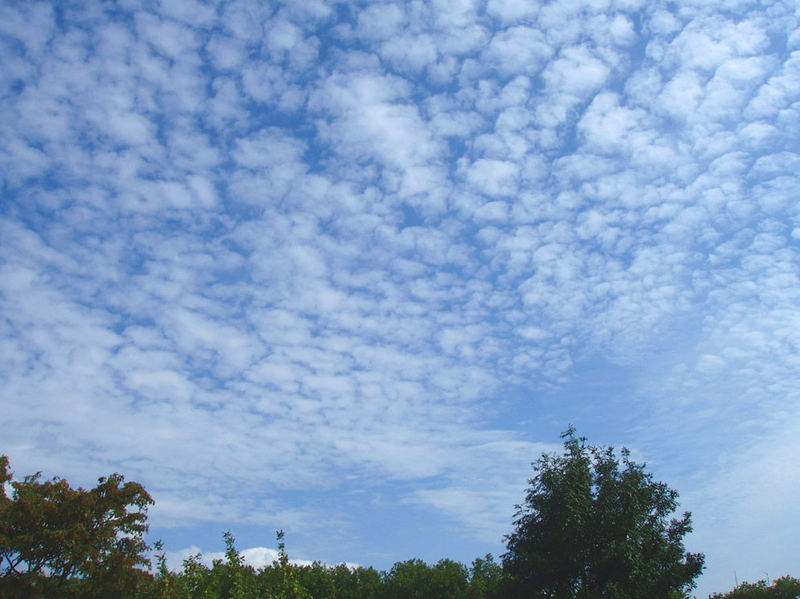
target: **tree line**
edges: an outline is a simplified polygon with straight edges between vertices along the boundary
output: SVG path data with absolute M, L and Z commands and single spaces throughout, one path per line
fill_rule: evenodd
M 653 478 L 643 465 L 631 460 L 629 451 L 591 445 L 571 427 L 563 435 L 563 452 L 543 455 L 533 464 L 534 473 L 523 501 L 516 509 L 513 532 L 506 536 L 506 551 L 497 562 L 491 554 L 474 560 L 470 566 L 445 558 L 431 565 L 415 558 L 396 563 L 387 572 L 368 567 L 328 566 L 317 562 L 303 567 L 290 563 L 282 532 L 278 532 L 278 559 L 258 569 L 244 563 L 231 532 L 224 533 L 225 557 L 206 566 L 199 554 L 186 559 L 178 571 L 168 569 L 162 543 L 146 544 L 147 510 L 155 502 L 142 486 L 117 474 L 101 478 L 93 489 L 74 488 L 59 477 L 44 481 L 38 473 L 14 481 L 7 456 L 0 456 L 0 597 L 11 599 L 47 598 L 106 599 L 652 599 L 688 599 L 703 569 L 704 554 L 686 552 L 682 540 L 692 529 L 690 513 L 675 516 L 679 493 Z M 709 599 L 800 599 L 800 581 L 787 576 L 773 582 L 744 583 L 729 593 L 712 595 Z

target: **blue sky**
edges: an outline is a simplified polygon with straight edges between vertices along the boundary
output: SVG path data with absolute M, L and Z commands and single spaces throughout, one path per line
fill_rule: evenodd
M 174 559 L 190 550 L 219 551 L 227 527 L 253 556 L 269 555 L 275 528 L 286 529 L 289 551 L 297 558 L 387 566 L 406 558 L 470 560 L 487 552 L 500 554 L 533 462 L 571 422 L 594 443 L 627 446 L 661 479 L 678 489 L 696 524 L 687 546 L 708 554 L 699 596 L 743 580 L 797 572 L 800 486 L 800 201 L 800 13 L 795 2 L 598 0 L 543 2 L 496 0 L 409 2 L 171 2 L 3 2 L 0 8 L 0 176 L 0 389 L 4 451 L 19 475 L 39 470 L 85 485 L 114 470 L 145 484 L 158 502 L 151 513 L 152 538 L 163 538 Z

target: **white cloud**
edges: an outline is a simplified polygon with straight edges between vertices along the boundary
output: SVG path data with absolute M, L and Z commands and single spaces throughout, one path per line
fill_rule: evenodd
M 199 0 L 181 0 L 172 3 L 168 6 L 163 7 L 163 14 L 176 20 L 184 22 L 188 24 L 200 27 L 207 26 L 214 20 L 215 12 L 213 5 Z
M 562 50 L 556 59 L 550 63 L 543 74 L 543 78 L 550 92 L 556 94 L 561 94 L 583 98 L 600 87 L 610 73 L 608 67 L 600 60 L 592 55 L 591 51 L 584 46 L 572 46 Z
M 211 57 L 215 68 L 222 70 L 229 69 L 233 69 L 240 66 L 246 60 L 247 52 L 245 44 L 233 37 L 216 35 L 211 37 L 205 46 Z
M 595 97 L 578 124 L 578 129 L 584 133 L 588 147 L 606 152 L 636 153 L 651 144 L 655 135 L 647 130 L 647 124 L 642 122 L 647 117 L 642 109 L 630 109 L 619 105 L 619 99 L 615 94 L 601 93 Z
M 503 76 L 518 76 L 522 74 L 532 75 L 537 73 L 545 66 L 546 62 L 553 54 L 553 49 L 547 42 L 545 36 L 540 30 L 529 27 L 512 27 L 495 34 L 484 52 L 482 62 L 494 68 Z
M 515 163 L 492 159 L 479 159 L 467 168 L 466 175 L 467 183 L 488 196 L 511 196 L 517 191 L 517 180 L 519 173 L 519 167 Z
M 671 117 L 682 119 L 688 119 L 696 109 L 704 92 L 701 80 L 695 72 L 680 72 L 665 86 L 659 97 L 659 104 Z
M 381 48 L 381 55 L 399 70 L 412 72 L 419 71 L 435 62 L 437 58 L 437 48 L 430 36 L 424 35 L 414 36 L 398 35 L 385 42 Z
M 480 4 L 477 0 L 434 0 L 433 4 L 437 20 L 437 24 L 445 30 L 452 29 L 461 29 L 469 27 L 474 24 Z
M 506 23 L 534 17 L 539 9 L 539 5 L 521 0 L 489 0 L 486 9 L 487 13 L 497 18 Z
M 393 36 L 405 23 L 406 19 L 403 8 L 396 4 L 388 3 L 381 3 L 370 5 L 358 13 L 359 37 L 386 40 Z
M 158 54 L 164 55 L 168 58 L 173 60 L 192 53 L 196 51 L 198 44 L 197 36 L 191 29 L 170 21 L 160 19 L 150 14 L 139 12 L 136 16 L 136 30 L 138 35 L 145 40 L 155 49 Z

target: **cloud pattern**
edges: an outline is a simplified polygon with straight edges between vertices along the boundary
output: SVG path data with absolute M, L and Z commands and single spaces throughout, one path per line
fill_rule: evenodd
M 682 490 L 710 560 L 704 583 L 719 588 L 757 563 L 774 572 L 790 568 L 791 498 L 798 496 L 800 274 L 800 32 L 794 3 L 608 0 L 529 3 L 514 0 L 352 3 L 182 0 L 168 3 L 7 3 L 0 9 L 1 85 L 0 328 L 4 445 L 18 471 L 43 469 L 87 482 L 113 468 L 145 481 L 159 500 L 152 519 L 162 529 L 225 522 L 293 528 L 325 558 L 367 562 L 387 549 L 358 528 L 360 510 L 402 523 L 409 513 L 444 515 L 432 531 L 498 547 L 533 460 L 570 420 L 609 443 L 630 445 Z M 581 403 L 569 396 L 591 365 L 624 373 L 629 395 L 615 395 L 613 380 Z M 759 530 L 775 541 L 761 551 L 730 553 L 731 538 Z M 336 534 L 353 537 L 345 545 L 320 539 Z

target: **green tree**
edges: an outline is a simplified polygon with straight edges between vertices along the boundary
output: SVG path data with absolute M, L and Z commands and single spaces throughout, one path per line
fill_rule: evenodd
M 467 596 L 470 599 L 492 599 L 499 597 L 500 587 L 502 579 L 502 567 L 496 562 L 491 554 L 487 554 L 482 558 L 476 558 L 472 563 L 470 571 L 469 586 Z
M 395 563 L 392 568 L 384 577 L 384 596 L 388 599 L 466 599 L 469 583 L 469 572 L 463 564 L 444 558 L 431 567 L 420 559 L 412 559 Z
M 168 567 L 163 542 L 159 540 L 154 543 L 154 548 L 157 552 L 155 556 L 156 566 L 156 572 L 149 587 L 146 592 L 141 592 L 141 599 L 182 599 L 185 595 L 183 587 L 183 582 L 179 574 L 171 571 Z
M 755 583 L 744 582 L 731 591 L 725 594 L 715 593 L 709 599 L 800 599 L 800 580 L 787 575 L 777 579 L 770 586 L 766 580 L 761 580 Z
M 125 481 L 120 473 L 101 478 L 93 489 L 73 488 L 64 479 L 41 480 L 41 473 L 27 476 L 21 481 L 13 481 L 7 456 L 0 456 L 0 590 L 3 597 L 63 596 L 109 597 L 131 594 L 148 575 L 137 567 L 150 565 L 144 554 L 149 549 L 143 538 L 147 530 L 146 513 L 153 500 L 140 484 Z M 11 497 L 5 490 L 10 483 Z
M 319 562 L 315 562 L 310 565 L 297 567 L 295 569 L 298 582 L 303 586 L 314 599 L 337 599 L 337 594 L 335 584 L 331 569 Z
M 156 581 L 162 588 L 162 597 L 179 597 L 183 599 L 246 599 L 257 596 L 257 582 L 255 569 L 245 563 L 235 546 L 235 539 L 230 531 L 224 531 L 223 536 L 226 548 L 224 559 L 215 559 L 210 567 L 202 563 L 202 555 L 198 553 L 184 560 L 182 572 L 176 575 L 166 569 L 163 558 L 158 556 L 159 570 Z
M 564 450 L 561 455 L 544 454 L 533 466 L 535 471 L 523 504 L 517 508 L 514 533 L 507 536 L 507 553 L 502 557 L 507 596 L 543 599 L 664 599 L 691 589 L 703 569 L 704 555 L 685 552 L 682 539 L 691 529 L 691 514 L 669 519 L 677 507 L 678 493 L 645 472 L 645 465 L 631 461 L 629 452 L 624 448 L 619 459 L 613 449 L 590 446 L 570 428 L 563 434 Z
M 437 562 L 431 569 L 431 593 L 428 597 L 434 597 L 437 599 L 466 599 L 469 582 L 469 573 L 467 568 L 461 563 L 445 558 Z
M 375 593 L 371 596 L 367 596 L 360 587 L 359 572 L 362 568 L 350 568 L 345 564 L 338 564 L 328 570 L 331 581 L 335 591 L 334 596 L 338 599 L 374 599 Z M 377 579 L 376 592 L 380 587 L 380 577 L 378 574 Z
M 406 561 L 396 562 L 384 578 L 384 587 L 386 599 L 426 599 L 431 596 L 431 569 L 424 561 L 415 558 Z
M 274 567 L 278 568 L 281 573 L 281 582 L 280 591 L 278 595 L 279 599 L 313 599 L 308 590 L 304 587 L 297 574 L 297 569 L 294 565 L 290 563 L 288 555 L 285 548 L 284 537 L 284 532 L 280 529 L 276 534 L 278 545 L 279 556 L 277 561 L 273 563 Z
M 337 599 L 376 599 L 380 596 L 383 589 L 383 578 L 382 573 L 371 567 L 366 568 L 362 567 L 351 569 L 344 565 L 340 564 L 334 568 L 334 578 L 337 590 Z M 348 583 L 346 576 L 346 571 L 350 571 L 350 579 Z

